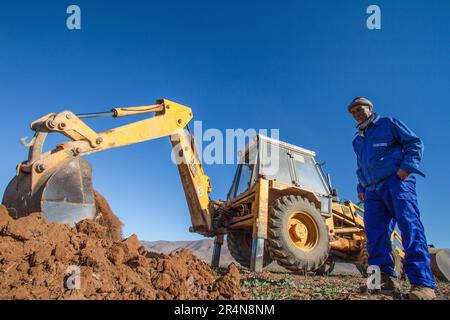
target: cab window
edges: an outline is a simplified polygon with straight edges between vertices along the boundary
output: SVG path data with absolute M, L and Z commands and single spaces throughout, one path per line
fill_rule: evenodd
M 313 158 L 299 154 L 292 154 L 295 169 L 297 177 L 297 184 L 301 187 L 315 192 L 323 195 L 327 195 L 328 193 L 326 190 L 324 183 L 322 179 L 319 171 L 313 159 Z

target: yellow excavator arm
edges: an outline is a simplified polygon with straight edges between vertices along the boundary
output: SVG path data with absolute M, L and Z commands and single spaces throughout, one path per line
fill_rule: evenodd
M 187 126 L 192 117 L 192 110 L 188 107 L 165 99 L 157 100 L 155 105 L 120 108 L 114 108 L 109 112 L 77 115 L 68 110 L 55 114 L 49 114 L 33 122 L 30 127 L 35 131 L 35 135 L 29 144 L 30 149 L 28 160 L 20 164 L 17 169 L 17 179 L 26 180 L 19 175 L 26 175 L 28 191 L 18 190 L 18 184 L 14 183 L 5 194 L 7 205 L 13 203 L 18 199 L 8 201 L 15 192 L 19 198 L 26 192 L 31 197 L 42 197 L 42 189 L 48 188 L 47 184 L 50 178 L 63 168 L 72 165 L 73 160 L 83 156 L 110 149 L 168 136 L 172 144 L 174 155 L 181 179 L 191 216 L 193 231 L 206 235 L 210 235 L 212 231 L 212 215 L 209 196 L 211 189 L 209 178 L 203 171 L 196 147 L 193 135 L 186 133 Z M 148 113 L 153 113 L 152 117 L 98 133 L 91 128 L 81 119 L 105 116 L 120 117 Z M 59 132 L 71 140 L 60 144 L 55 149 L 42 154 L 42 147 L 48 133 Z M 90 183 L 90 176 L 80 182 L 81 187 L 86 187 L 86 181 Z M 43 202 L 43 200 L 30 199 L 29 203 L 36 202 Z

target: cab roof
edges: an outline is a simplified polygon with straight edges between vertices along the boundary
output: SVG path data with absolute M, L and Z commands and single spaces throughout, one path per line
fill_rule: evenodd
M 273 145 L 276 145 L 281 147 L 285 149 L 288 149 L 295 152 L 300 153 L 307 156 L 314 157 L 316 156 L 316 152 L 300 147 L 275 139 L 268 137 L 264 135 L 258 134 L 253 138 L 251 142 L 247 144 L 243 150 L 246 152 L 251 149 L 252 149 L 257 146 L 258 138 L 260 141 L 264 141 Z M 239 155 L 242 155 L 242 149 L 239 153 Z

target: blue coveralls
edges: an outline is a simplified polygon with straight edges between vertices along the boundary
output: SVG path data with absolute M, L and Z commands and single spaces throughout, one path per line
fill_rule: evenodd
M 423 145 L 420 139 L 404 124 L 398 119 L 376 116 L 366 129 L 364 135 L 358 134 L 353 141 L 353 147 L 357 157 L 357 173 L 358 181 L 357 192 L 365 192 L 365 211 L 364 218 L 369 258 L 369 265 L 378 265 L 382 271 L 395 277 L 394 264 L 391 257 L 392 246 L 390 238 L 396 222 L 400 230 L 405 256 L 403 266 L 411 284 L 419 285 L 434 288 L 435 284 L 430 265 L 430 258 L 423 225 L 420 220 L 420 215 L 415 188 L 416 182 L 415 176 L 411 175 L 403 182 L 396 173 L 400 167 L 410 173 L 414 173 L 425 176 L 418 170 L 423 151 Z

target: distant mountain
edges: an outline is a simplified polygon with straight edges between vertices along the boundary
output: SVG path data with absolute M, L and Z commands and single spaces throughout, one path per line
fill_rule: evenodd
M 212 253 L 214 244 L 214 240 L 208 239 L 192 241 L 166 241 L 162 240 L 149 242 L 150 241 L 141 241 L 141 243 L 147 250 L 165 254 L 185 248 L 191 249 L 196 256 L 200 259 L 206 262 L 210 263 L 212 258 Z M 222 246 L 220 260 L 220 264 L 226 266 L 230 263 L 234 261 L 229 251 L 225 240 Z
M 168 254 L 172 252 L 187 248 L 191 249 L 198 258 L 208 263 L 211 262 L 214 240 L 210 239 L 203 239 L 205 240 L 189 241 L 167 241 L 163 240 L 157 241 L 141 241 L 141 243 L 147 250 L 159 253 Z M 356 268 L 353 264 L 345 263 L 336 263 L 336 265 L 333 274 L 359 274 Z M 226 240 L 222 246 L 220 261 L 220 266 L 228 266 L 231 262 L 235 262 L 229 251 Z M 290 272 L 281 267 L 275 262 L 266 267 L 271 271 Z

